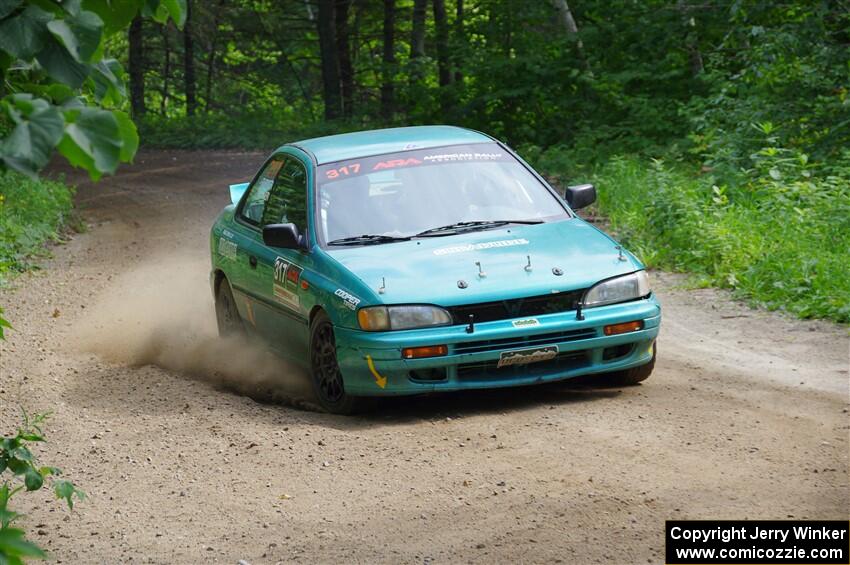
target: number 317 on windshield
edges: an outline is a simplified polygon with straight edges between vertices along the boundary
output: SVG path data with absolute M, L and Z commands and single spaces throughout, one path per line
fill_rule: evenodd
M 360 167 L 361 167 L 359 163 L 354 163 L 354 164 L 343 166 L 336 169 L 331 169 L 326 171 L 326 175 L 328 179 L 335 179 L 341 176 L 345 176 L 359 173 Z

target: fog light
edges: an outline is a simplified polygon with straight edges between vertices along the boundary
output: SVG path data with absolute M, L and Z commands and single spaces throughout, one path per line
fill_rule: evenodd
M 633 321 L 629 322 L 610 325 L 604 327 L 604 334 L 608 336 L 621 334 L 636 331 L 643 329 L 643 321 Z
M 447 345 L 439 345 L 437 346 L 428 346 L 422 347 L 404 348 L 402 351 L 403 358 L 408 359 L 423 358 L 441 356 L 447 355 Z

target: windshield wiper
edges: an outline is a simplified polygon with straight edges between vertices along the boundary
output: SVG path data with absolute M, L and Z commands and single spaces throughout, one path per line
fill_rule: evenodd
M 411 239 L 411 237 L 401 237 L 384 235 L 368 234 L 362 235 L 336 239 L 328 242 L 328 245 L 342 246 L 349 245 L 357 245 L 378 244 L 402 241 L 407 241 Z
M 443 226 L 427 229 L 412 237 L 434 237 L 454 234 L 462 232 L 501 226 L 509 224 L 525 224 L 530 225 L 543 223 L 543 220 L 531 219 L 527 220 L 497 220 L 475 221 L 459 222 Z

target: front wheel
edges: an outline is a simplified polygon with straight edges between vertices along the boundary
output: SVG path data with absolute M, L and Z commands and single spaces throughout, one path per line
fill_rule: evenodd
M 338 414 L 352 414 L 364 408 L 365 399 L 351 396 L 345 392 L 343 377 L 338 363 L 333 325 L 327 315 L 323 312 L 318 312 L 311 325 L 310 349 L 311 371 L 311 380 L 314 393 L 319 405 L 328 412 Z

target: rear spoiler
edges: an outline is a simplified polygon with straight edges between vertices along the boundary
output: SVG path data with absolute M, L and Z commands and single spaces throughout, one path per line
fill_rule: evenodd
M 231 202 L 235 205 L 240 201 L 243 195 L 247 189 L 249 184 L 248 182 L 244 182 L 246 183 L 241 183 L 229 185 L 229 187 Z

